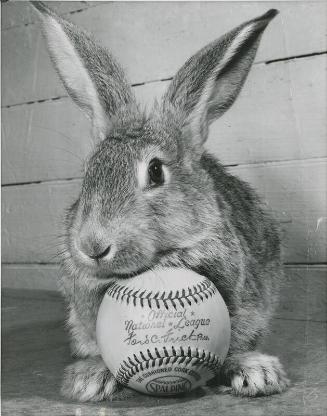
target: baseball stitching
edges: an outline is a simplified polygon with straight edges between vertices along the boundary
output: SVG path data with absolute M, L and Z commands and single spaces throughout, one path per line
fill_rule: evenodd
M 162 351 L 155 348 L 153 354 L 148 348 L 145 352 L 139 351 L 139 357 L 134 353 L 132 358 L 130 355 L 126 360 L 124 360 L 117 372 L 115 378 L 121 384 L 126 386 L 132 377 L 136 375 L 141 371 L 155 367 L 160 367 L 169 364 L 184 364 L 194 366 L 200 366 L 208 368 L 212 372 L 214 377 L 218 373 L 222 363 L 218 356 L 212 353 L 189 346 L 184 348 L 180 346 L 176 349 L 172 346 L 169 350 L 164 346 Z
M 121 302 L 125 301 L 127 304 L 132 303 L 135 307 L 138 303 L 142 308 L 145 305 L 152 309 L 154 307 L 160 308 L 163 305 L 167 310 L 171 305 L 175 310 L 179 303 L 183 308 L 186 302 L 189 305 L 196 304 L 202 302 L 215 294 L 217 290 L 216 288 L 209 279 L 204 278 L 201 282 L 185 289 L 177 290 L 175 292 L 171 291 L 168 292 L 164 291 L 162 293 L 139 289 L 136 290 L 125 285 L 116 282 L 111 285 L 107 291 L 107 295 L 116 300 Z

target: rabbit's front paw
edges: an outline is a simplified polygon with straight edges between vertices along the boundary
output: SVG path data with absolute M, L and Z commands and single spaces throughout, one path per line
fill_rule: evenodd
M 101 401 L 110 397 L 117 390 L 117 383 L 113 376 L 107 368 L 100 357 L 94 357 L 79 361 L 66 367 L 63 383 L 61 391 L 65 397 L 83 402 L 88 401 Z
M 225 360 L 223 371 L 227 379 L 230 384 L 232 393 L 242 396 L 252 396 L 269 395 L 283 392 L 290 383 L 278 358 L 256 352 L 250 352 L 246 353 L 236 354 Z

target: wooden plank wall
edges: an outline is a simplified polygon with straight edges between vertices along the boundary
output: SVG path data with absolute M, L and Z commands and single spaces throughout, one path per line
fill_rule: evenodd
M 326 52 L 327 2 L 321 2 L 157 2 L 84 2 L 51 2 L 58 12 L 89 31 L 114 53 L 125 68 L 142 104 L 150 106 L 154 98 L 162 95 L 175 72 L 191 54 L 207 43 L 242 22 L 264 12 L 271 7 L 278 8 L 280 12 L 265 33 L 252 70 L 236 104 L 220 120 L 213 124 L 207 146 L 232 172 L 250 182 L 257 190 L 282 224 L 284 231 L 284 258 L 289 268 L 310 265 L 324 265 L 327 261 L 326 179 L 327 175 L 326 145 Z M 60 231 L 58 226 L 64 207 L 73 200 L 78 191 L 83 167 L 83 159 L 92 149 L 88 122 L 67 96 L 50 63 L 35 15 L 27 2 L 7 2 L 2 5 L 2 237 L 3 285 L 9 287 L 54 288 L 57 271 L 56 236 Z

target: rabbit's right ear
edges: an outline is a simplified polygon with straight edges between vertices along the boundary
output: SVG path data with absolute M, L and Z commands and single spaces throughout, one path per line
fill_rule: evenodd
M 163 99 L 164 107 L 177 112 L 182 118 L 184 135 L 191 141 L 194 147 L 202 149 L 202 145 L 207 138 L 209 124 L 220 116 L 233 104 L 241 89 L 250 69 L 256 53 L 262 33 L 272 18 L 277 14 L 277 10 L 272 9 L 263 15 L 244 23 L 202 49 L 187 61 L 174 78 Z
M 125 78 L 122 70 L 109 53 L 102 47 L 96 44 L 89 35 L 71 23 L 58 16 L 42 2 L 33 0 L 32 4 L 40 14 L 44 35 L 47 43 L 50 56 L 59 75 L 69 94 L 72 98 L 87 115 L 92 120 L 93 134 L 101 139 L 105 138 L 110 128 L 110 117 L 114 116 L 121 107 L 134 103 L 133 93 Z

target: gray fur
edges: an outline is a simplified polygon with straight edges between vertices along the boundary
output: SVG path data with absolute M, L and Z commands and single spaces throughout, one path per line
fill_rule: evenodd
M 61 25 L 79 55 L 93 82 L 95 83 L 104 108 L 107 114 L 114 115 L 119 107 L 125 105 L 129 105 L 134 102 L 134 97 L 131 89 L 125 78 L 123 71 L 119 65 L 109 53 L 108 51 L 99 45 L 93 40 L 92 35 L 56 15 L 44 2 L 31 2 L 42 14 L 54 16 Z M 79 104 L 79 97 L 69 87 L 66 81 L 61 75 L 55 57 L 51 54 L 52 61 L 57 70 L 62 81 L 71 97 Z M 46 27 L 42 29 L 46 32 Z
M 288 381 L 277 358 L 261 354 L 256 350 L 260 340 L 266 332 L 278 298 L 279 283 L 282 276 L 279 235 L 276 225 L 250 186 L 227 172 L 217 159 L 205 152 L 203 145 L 207 137 L 208 125 L 230 107 L 236 98 L 245 80 L 254 58 L 263 31 L 276 12 L 272 11 L 240 26 L 195 54 L 179 71 L 170 86 L 161 105 L 156 105 L 148 115 L 143 114 L 135 104 L 133 96 L 120 68 L 103 48 L 98 47 L 83 31 L 57 17 L 75 48 L 96 87 L 111 127 L 107 136 L 98 146 L 87 162 L 87 169 L 79 198 L 67 212 L 63 245 L 61 287 L 69 308 L 68 325 L 71 333 L 73 353 L 81 359 L 66 370 L 63 392 L 66 396 L 81 400 L 99 400 L 108 398 L 118 387 L 100 358 L 95 336 L 95 325 L 98 308 L 104 294 L 113 277 L 124 277 L 158 265 L 187 267 L 206 276 L 214 282 L 226 302 L 231 316 L 232 332 L 230 351 L 221 373 L 221 379 L 236 395 L 252 395 L 279 393 L 286 388 Z M 160 157 L 169 172 L 170 181 L 155 189 L 141 188 L 138 182 L 138 163 L 151 157 Z M 109 245 L 116 248 L 113 257 L 87 261 L 80 253 L 84 250 L 89 255 L 103 252 Z M 42 14 L 55 16 L 43 3 L 37 2 L 36 7 Z M 236 40 L 237 47 L 224 65 L 220 65 Z M 251 28 L 247 36 L 240 40 L 239 33 L 245 28 Z M 60 62 L 55 65 L 60 74 Z

